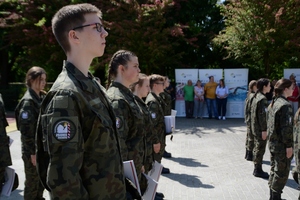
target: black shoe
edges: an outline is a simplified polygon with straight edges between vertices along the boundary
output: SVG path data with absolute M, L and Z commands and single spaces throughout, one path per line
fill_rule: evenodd
M 170 172 L 171 171 L 167 168 L 163 167 L 162 172 L 160 173 L 165 174 L 169 174 Z
M 163 154 L 163 157 L 166 158 L 171 158 L 171 156 L 172 158 L 171 153 L 169 153 L 165 150 Z
M 246 160 L 247 158 L 249 152 L 250 151 L 246 150 L 245 157 Z
M 264 179 L 268 179 L 269 178 L 269 174 L 268 173 L 263 171 L 261 167 L 261 165 L 255 165 L 255 170 L 254 168 L 253 174 L 255 177 L 259 177 Z
M 253 161 L 253 155 L 252 151 L 248 151 L 248 153 L 246 159 L 248 161 Z
M 158 196 L 156 192 L 156 194 L 154 200 L 163 200 L 163 197 Z
M 164 194 L 159 192 L 156 192 L 156 196 L 163 198 L 164 198 Z

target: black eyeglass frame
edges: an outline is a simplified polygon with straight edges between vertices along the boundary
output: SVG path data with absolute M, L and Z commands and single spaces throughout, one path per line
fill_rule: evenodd
M 90 26 L 95 25 L 96 25 L 96 30 L 101 33 L 105 30 L 103 24 L 99 23 L 92 23 L 90 24 L 84 25 L 73 28 L 72 30 L 74 30 Z

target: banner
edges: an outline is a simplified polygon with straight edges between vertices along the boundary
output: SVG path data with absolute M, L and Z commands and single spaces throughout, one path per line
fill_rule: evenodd
M 284 69 L 284 78 L 289 79 L 290 75 L 293 74 L 294 74 L 296 81 L 298 84 L 299 87 L 300 79 L 300 69 L 298 68 L 294 68 L 292 69 Z
M 204 84 L 208 82 L 209 82 L 209 76 L 214 76 L 214 81 L 218 83 L 219 83 L 219 80 L 223 78 L 223 70 L 221 69 L 199 69 L 198 74 L 199 72 L 199 80 L 201 80 L 202 84 Z
M 224 76 L 225 84 L 228 88 L 229 92 L 227 103 L 227 111 L 226 116 L 230 118 L 244 118 L 244 106 L 245 100 L 247 96 L 248 84 L 248 69 L 224 69 Z
M 175 108 L 177 112 L 177 116 L 185 116 L 185 103 L 183 93 L 183 88 L 187 83 L 188 80 L 191 80 L 193 84 L 194 85 L 198 79 L 198 69 L 175 69 L 176 88 L 176 97 Z
M 223 69 L 199 69 L 199 80 L 201 80 L 203 89 L 205 85 L 208 81 L 209 83 L 209 76 L 214 76 L 214 81 L 218 83 L 219 83 L 219 80 L 223 78 Z M 204 103 L 203 114 L 204 117 L 208 117 L 207 105 L 205 101 Z

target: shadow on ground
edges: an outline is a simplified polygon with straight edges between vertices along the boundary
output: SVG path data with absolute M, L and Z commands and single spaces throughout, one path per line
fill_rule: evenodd
M 167 159 L 170 160 L 171 160 L 185 166 L 192 167 L 209 167 L 206 165 L 204 165 L 199 162 L 195 161 L 195 159 L 191 158 L 174 157 L 173 157 Z
M 203 184 L 198 177 L 198 176 L 186 174 L 181 174 L 172 173 L 168 174 L 161 174 L 164 176 L 168 178 L 178 182 L 190 188 L 205 188 L 210 189 L 214 188 L 214 186 L 207 184 Z

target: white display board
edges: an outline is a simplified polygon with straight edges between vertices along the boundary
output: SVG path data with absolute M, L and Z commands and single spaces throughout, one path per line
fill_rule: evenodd
M 226 116 L 229 118 L 244 118 L 244 106 L 245 100 L 247 96 L 248 84 L 248 69 L 242 68 L 244 69 L 224 69 L 224 78 L 225 84 L 228 88 L 229 92 L 227 103 L 227 111 Z
M 175 69 L 176 90 L 176 96 L 175 109 L 177 112 L 177 116 L 185 117 L 185 103 L 183 93 L 183 88 L 187 83 L 188 80 L 191 80 L 193 84 L 194 85 L 198 79 L 198 69 Z

